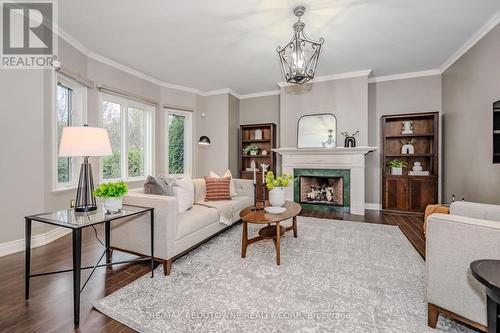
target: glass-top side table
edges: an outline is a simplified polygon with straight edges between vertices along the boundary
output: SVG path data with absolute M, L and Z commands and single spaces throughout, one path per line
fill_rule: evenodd
M 26 240 L 25 263 L 25 301 L 29 303 L 30 285 L 30 278 L 34 277 L 67 272 L 73 272 L 74 325 L 78 328 L 80 313 L 80 295 L 83 290 L 92 276 L 96 268 L 101 267 L 134 262 L 150 261 L 151 271 L 151 277 L 153 277 L 154 265 L 154 208 L 124 205 L 119 213 L 111 214 L 107 214 L 101 204 L 96 211 L 79 213 L 71 209 L 66 209 L 53 212 L 26 216 L 25 219 L 25 236 Z M 56 271 L 31 274 L 31 241 L 32 221 L 44 223 L 71 229 L 72 231 L 72 245 L 73 267 L 74 268 Z M 143 257 L 133 260 L 115 262 L 111 262 L 110 236 L 111 228 L 111 222 L 119 219 L 142 215 L 150 213 L 150 237 L 151 252 L 150 256 Z M 98 224 L 104 224 L 105 228 L 105 248 L 97 263 L 93 266 L 81 267 L 81 249 L 82 229 L 86 227 L 97 225 Z M 81 270 L 92 269 L 91 273 L 81 287 Z M 101 261 L 106 254 L 106 262 L 101 265 Z

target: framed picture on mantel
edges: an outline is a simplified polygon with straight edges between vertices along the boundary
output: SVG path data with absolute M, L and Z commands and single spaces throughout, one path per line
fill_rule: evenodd
M 424 113 L 404 114 L 381 116 L 381 141 L 382 145 L 381 158 L 381 176 L 382 211 L 404 213 L 423 214 L 427 205 L 438 203 L 439 167 L 439 112 L 426 112 Z M 393 171 L 396 167 L 398 172 Z

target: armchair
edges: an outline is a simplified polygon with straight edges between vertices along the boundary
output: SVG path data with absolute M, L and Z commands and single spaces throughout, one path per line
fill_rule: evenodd
M 437 323 L 439 313 L 445 314 L 458 320 L 484 331 L 487 330 L 486 296 L 484 287 L 471 276 L 469 266 L 472 261 L 480 259 L 500 259 L 500 206 L 466 202 L 454 202 L 450 208 L 450 214 L 434 214 L 429 217 L 427 229 L 426 248 L 426 296 L 428 304 L 428 326 L 435 328 Z

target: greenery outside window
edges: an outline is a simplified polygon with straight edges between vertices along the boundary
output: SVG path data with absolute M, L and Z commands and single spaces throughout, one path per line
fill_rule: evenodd
M 120 179 L 125 180 L 136 180 L 143 179 L 152 173 L 153 164 L 153 129 L 154 107 L 125 98 L 107 94 L 102 94 L 102 99 L 101 122 L 102 127 L 107 129 L 114 155 L 101 158 L 100 169 L 100 181 L 112 181 Z
M 167 133 L 166 138 L 166 148 L 167 146 L 166 158 L 167 174 L 175 176 L 188 175 L 189 177 L 192 173 L 191 167 L 192 163 L 192 113 L 190 112 L 171 109 L 165 109 L 166 113 L 166 124 L 165 132 Z
M 81 162 L 81 158 L 69 157 L 59 157 L 58 152 L 63 128 L 70 126 L 81 126 L 85 123 L 86 117 L 86 108 L 87 92 L 86 87 L 62 75 L 57 75 L 55 90 L 54 125 L 54 142 L 53 149 L 54 153 L 53 170 L 53 189 L 61 189 L 75 187 L 78 178 L 79 166 Z

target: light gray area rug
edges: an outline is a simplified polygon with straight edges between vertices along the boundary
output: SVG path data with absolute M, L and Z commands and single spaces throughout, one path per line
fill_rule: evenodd
M 298 239 L 289 231 L 281 240 L 281 266 L 275 265 L 275 249 L 271 239 L 249 245 L 246 259 L 241 259 L 241 224 L 235 227 L 174 262 L 170 277 L 163 276 L 162 266 L 158 268 L 153 279 L 146 275 L 94 304 L 95 308 L 112 318 L 140 332 L 406 332 L 474 332 L 450 319 L 440 317 L 437 331 L 427 327 L 427 306 L 425 300 L 424 262 L 401 232 L 398 227 L 363 223 L 305 218 L 298 218 Z M 250 236 L 258 231 L 255 227 L 250 230 Z

